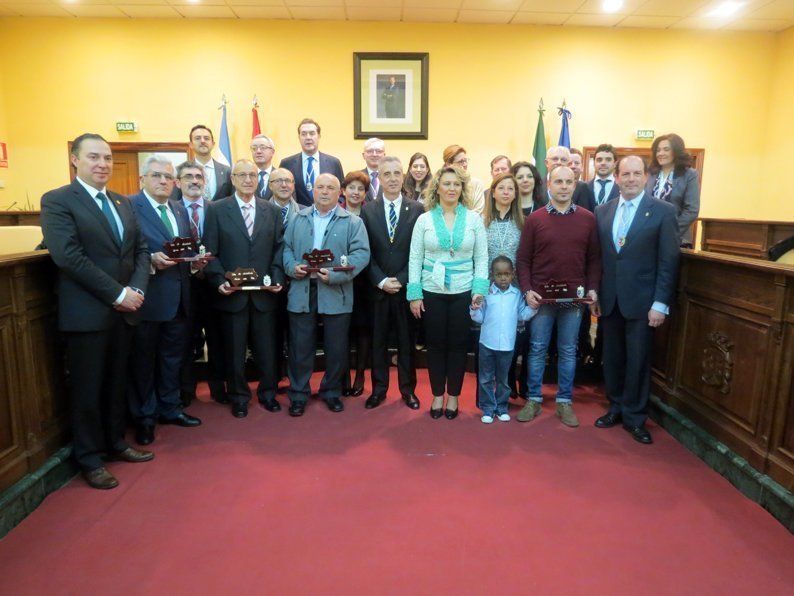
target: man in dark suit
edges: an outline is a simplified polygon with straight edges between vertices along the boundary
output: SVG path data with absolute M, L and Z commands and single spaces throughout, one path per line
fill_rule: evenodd
M 191 290 L 191 304 L 193 311 L 191 323 L 191 340 L 186 348 L 187 354 L 183 363 L 181 377 L 181 400 L 184 406 L 189 405 L 196 396 L 197 377 L 195 369 L 195 360 L 203 359 L 205 340 L 206 348 L 207 380 L 211 397 L 214 401 L 224 404 L 229 402 L 226 394 L 220 313 L 213 308 L 212 304 L 218 289 L 210 286 L 203 271 L 199 271 L 190 278 Z M 177 167 L 175 182 L 181 193 L 183 206 L 188 214 L 190 235 L 198 245 L 202 245 L 206 213 L 214 204 L 205 200 L 203 195 L 205 186 L 204 171 L 201 165 L 196 162 L 186 161 Z
M 369 176 L 370 180 L 370 185 L 365 198 L 365 203 L 370 202 L 382 196 L 382 191 L 379 177 L 378 165 L 385 155 L 385 144 L 383 140 L 373 137 L 365 141 L 362 155 L 367 166 L 361 170 Z
M 419 202 L 402 197 L 401 192 L 404 176 L 399 158 L 388 156 L 380 160 L 379 171 L 383 194 L 373 202 L 365 204 L 361 212 L 361 217 L 367 230 L 371 254 L 368 272 L 373 292 L 373 318 L 372 395 L 365 401 L 365 407 L 369 409 L 377 407 L 385 400 L 389 385 L 389 365 L 388 344 L 391 331 L 396 333 L 398 349 L 398 380 L 402 399 L 409 408 L 418 409 L 421 405 L 415 394 L 416 374 L 414 361 L 415 339 L 415 328 L 405 293 L 408 280 L 408 264 L 412 232 L 417 219 L 425 210 Z
M 595 424 L 598 428 L 609 428 L 620 423 L 640 443 L 649 444 L 653 441 L 645 425 L 650 387 L 650 354 L 653 330 L 664 322 L 674 299 L 678 264 L 680 254 L 675 209 L 672 205 L 652 198 L 644 192 L 648 167 L 639 156 L 627 156 L 618 163 L 617 182 L 620 188 L 620 197 L 596 208 L 596 215 L 601 245 L 602 263 L 601 293 L 594 311 L 604 329 L 604 374 L 610 406 L 606 415 L 599 417 Z
M 296 183 L 296 201 L 303 206 L 311 206 L 313 202 L 313 187 L 320 174 L 332 174 L 339 180 L 344 180 L 344 171 L 338 158 L 319 152 L 320 127 L 317 122 L 306 117 L 299 123 L 298 131 L 302 152 L 285 158 L 281 161 L 280 166 L 291 171 Z
M 142 306 L 149 275 L 150 257 L 128 199 L 107 190 L 106 186 L 111 177 L 113 163 L 110 147 L 100 135 L 88 133 L 75 138 L 69 158 L 77 173 L 71 184 L 46 193 L 41 200 L 41 221 L 44 241 L 58 269 L 58 308 L 59 328 L 65 335 L 70 391 L 70 410 L 75 457 L 89 486 L 100 489 L 112 489 L 118 485 L 116 478 L 103 466 L 102 455 L 129 462 L 141 462 L 153 459 L 153 453 L 130 448 L 124 439 L 125 391 L 128 377 L 127 368 L 134 313 Z
M 218 202 L 208 211 L 205 226 L 204 243 L 208 251 L 217 257 L 208 264 L 205 271 L 210 284 L 217 289 L 215 307 L 222 312 L 224 352 L 228 394 L 232 403 L 232 414 L 239 418 L 247 416 L 250 391 L 245 375 L 246 348 L 250 345 L 261 376 L 257 390 L 258 401 L 269 411 L 274 412 L 281 409 L 276 397 L 276 353 L 274 321 L 277 304 L 276 294 L 282 289 L 284 282 L 281 247 L 283 235 L 281 213 L 275 205 L 255 197 L 258 174 L 255 164 L 248 160 L 239 160 L 233 168 L 232 177 L 235 194 Z M 253 268 L 259 277 L 257 285 L 264 285 L 264 276 L 270 277 L 271 289 L 250 291 L 233 291 L 224 275 L 239 268 Z
M 154 441 L 154 428 L 158 418 L 162 423 L 190 427 L 201 425 L 201 420 L 184 412 L 180 396 L 180 371 L 187 354 L 193 310 L 190 281 L 191 265 L 170 260 L 163 250 L 163 245 L 177 237 L 190 237 L 190 225 L 186 210 L 181 203 L 169 200 L 174 184 L 174 167 L 165 157 L 154 155 L 147 159 L 142 168 L 140 193 L 131 197 L 130 201 L 151 255 L 152 268 L 147 291 L 147 299 L 138 312 L 140 320 L 133 333 L 133 348 L 130 359 L 131 382 L 128 391 L 129 410 L 136 425 L 136 443 L 146 446 Z M 203 267 L 204 262 L 196 262 L 193 270 Z
M 194 160 L 203 167 L 205 181 L 204 192 L 205 201 L 213 201 L 230 195 L 233 191 L 230 176 L 230 167 L 212 158 L 212 151 L 215 145 L 213 133 L 207 126 L 200 124 L 192 128 L 189 135 L 190 147 L 194 154 Z M 179 188 L 175 187 L 171 198 L 175 200 L 181 200 L 181 193 Z
M 272 164 L 275 148 L 272 139 L 263 134 L 260 134 L 253 137 L 250 148 L 251 148 L 252 158 L 258 169 L 258 178 L 255 196 L 260 199 L 266 200 L 270 200 L 272 193 L 269 182 L 273 172 L 276 168 Z

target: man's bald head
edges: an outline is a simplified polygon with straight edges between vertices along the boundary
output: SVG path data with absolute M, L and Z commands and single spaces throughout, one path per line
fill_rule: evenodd
M 318 211 L 322 213 L 326 213 L 335 207 L 338 203 L 341 186 L 340 182 L 336 176 L 328 173 L 324 173 L 318 176 L 313 187 L 314 204 Z
M 277 168 L 272 171 L 269 180 L 269 187 L 273 195 L 279 203 L 284 204 L 293 197 L 295 188 L 294 177 L 290 170 L 283 168 Z
M 629 155 L 621 159 L 618 163 L 616 180 L 621 192 L 621 196 L 626 200 L 632 200 L 641 194 L 644 190 L 647 179 L 647 165 L 643 159 L 634 155 Z

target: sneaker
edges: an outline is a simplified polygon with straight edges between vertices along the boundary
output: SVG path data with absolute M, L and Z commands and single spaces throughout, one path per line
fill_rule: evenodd
M 497 417 L 499 421 L 504 422 L 510 421 L 511 419 L 510 415 L 506 413 L 498 414 L 498 416 Z
M 526 422 L 532 420 L 539 415 L 542 411 L 541 404 L 537 402 L 532 400 L 528 400 L 526 404 L 522 409 L 517 416 L 517 420 L 521 422 Z
M 483 415 L 481 418 L 481 422 L 485 424 L 489 424 L 493 423 L 494 419 L 492 416 L 488 415 Z
M 570 427 L 578 427 L 579 423 L 578 419 L 573 410 L 571 403 L 557 403 L 556 410 L 556 416 L 560 418 L 563 424 Z

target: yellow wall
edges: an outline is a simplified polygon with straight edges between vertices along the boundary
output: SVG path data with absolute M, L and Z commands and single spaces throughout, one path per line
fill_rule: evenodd
M 321 149 L 339 156 L 346 169 L 361 168 L 361 142 L 352 138 L 352 52 L 357 51 L 426 51 L 430 53 L 430 137 L 428 141 L 389 141 L 387 150 L 406 159 L 415 149 L 429 153 L 433 167 L 439 166 L 442 147 L 457 141 L 469 149 L 474 174 L 487 179 L 489 158 L 498 153 L 527 159 L 533 144 L 538 97 L 543 96 L 547 106 L 557 106 L 564 96 L 574 116 L 571 122 L 572 144 L 580 146 L 609 142 L 619 146 L 636 145 L 633 132 L 639 128 L 679 132 L 690 146 L 706 148 L 702 216 L 747 217 L 746 190 L 757 186 L 757 171 L 767 156 L 771 118 L 786 121 L 790 148 L 792 82 L 792 34 L 733 33 L 514 26 L 279 21 L 52 19 L 0 19 L 0 51 L 12 168 L 5 175 L 10 189 L 0 192 L 0 206 L 67 182 L 66 141 L 86 130 L 97 131 L 111 140 L 166 141 L 183 140 L 192 123 L 206 122 L 218 132 L 218 103 L 224 91 L 230 100 L 230 123 L 235 157 L 245 156 L 250 135 L 250 100 L 255 92 L 260 97 L 262 126 L 276 140 L 278 159 L 299 150 L 294 127 L 303 116 L 314 116 L 323 126 Z M 794 202 L 782 193 L 770 193 L 752 215 L 759 218 L 794 219 Z M 114 131 L 115 120 L 137 120 L 140 133 L 119 135 Z M 550 109 L 545 120 L 550 141 L 559 135 L 559 117 Z
M 765 170 L 782 174 L 782 179 L 789 179 L 794 149 L 794 26 L 778 35 L 776 41 L 776 58 L 773 68 L 773 78 L 770 95 L 770 106 L 766 139 L 767 146 L 765 166 L 770 166 Z M 768 218 L 778 220 L 794 220 L 794 197 L 783 183 L 780 192 L 764 193 L 762 200 L 767 201 L 776 206 L 777 213 L 770 213 Z M 777 198 L 771 199 L 773 193 Z

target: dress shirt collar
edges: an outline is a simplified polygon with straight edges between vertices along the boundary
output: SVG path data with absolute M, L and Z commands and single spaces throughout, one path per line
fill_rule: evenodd
M 319 164 L 319 150 L 312 155 L 310 155 L 302 151 L 302 159 L 305 164 L 308 159 L 309 157 L 313 158 L 315 163 Z
M 312 206 L 312 216 L 324 219 L 331 217 L 334 214 L 336 207 L 330 209 L 327 213 L 323 215 L 316 207 L 317 206 Z
M 601 178 L 597 176 L 596 176 L 595 180 L 598 181 L 610 182 L 614 183 L 615 181 L 614 174 L 611 174 L 605 178 Z
M 639 195 L 630 201 L 627 201 L 621 194 L 619 199 L 618 210 L 625 203 L 630 202 L 634 205 L 637 206 L 644 196 L 644 191 L 642 191 Z
M 573 213 L 576 211 L 577 205 L 572 202 L 568 205 L 570 206 L 563 213 L 555 208 L 551 201 L 545 206 L 548 212 L 553 215 L 568 215 Z
M 402 203 L 402 194 L 400 193 L 397 198 L 392 201 L 388 199 L 384 194 L 383 196 L 384 204 L 387 210 L 389 209 L 389 203 L 393 203 L 396 211 L 399 211 Z
M 496 283 L 491 283 L 489 290 L 489 294 L 498 294 L 505 295 L 513 293 L 519 293 L 518 289 L 514 285 L 510 285 L 507 290 L 503 291 L 499 289 Z
M 255 197 L 251 197 L 253 198 L 247 203 L 242 200 L 239 195 L 235 192 L 235 198 L 238 205 L 241 210 L 245 208 L 246 208 L 247 205 L 255 206 Z
M 203 195 L 198 198 L 199 199 L 192 200 L 188 198 L 183 195 L 183 204 L 188 207 L 193 204 L 198 204 L 201 209 L 205 207 L 204 203 L 205 203 Z
M 97 194 L 101 192 L 107 197 L 107 190 L 105 186 L 102 190 L 97 190 L 97 189 L 89 185 L 83 181 L 77 175 L 75 178 L 82 187 L 88 192 L 92 199 L 96 199 Z
M 149 203 L 155 211 L 159 214 L 159 206 L 162 204 L 166 205 L 168 211 L 171 211 L 170 206 L 167 201 L 164 203 L 159 203 L 145 190 L 142 191 Z

